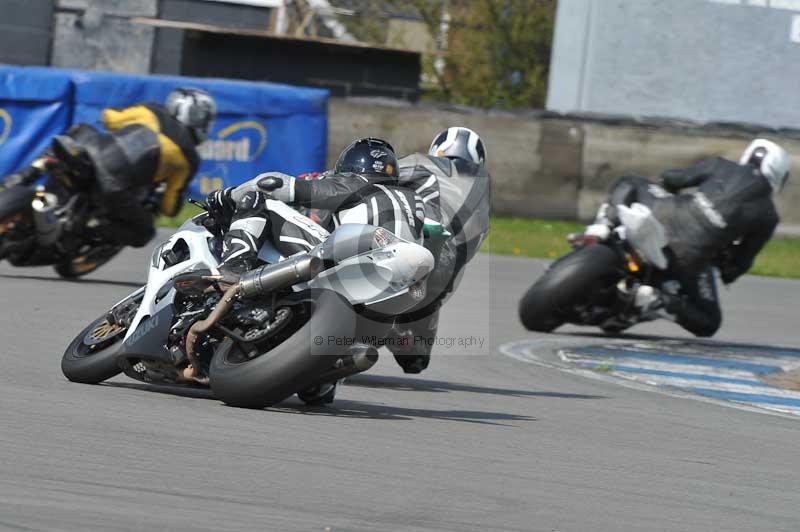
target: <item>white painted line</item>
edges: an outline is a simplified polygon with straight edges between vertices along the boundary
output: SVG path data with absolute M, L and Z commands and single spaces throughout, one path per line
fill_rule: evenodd
M 632 380 L 625 379 L 611 375 L 571 366 L 563 361 L 563 349 L 569 346 L 580 347 L 580 342 L 572 338 L 556 338 L 552 339 L 536 339 L 516 341 L 503 344 L 498 348 L 500 353 L 521 362 L 559 370 L 566 373 L 631 389 L 656 393 L 674 398 L 687 399 L 701 402 L 750 412 L 766 414 L 793 419 L 797 420 L 797 415 L 792 415 L 792 409 L 775 408 L 771 406 L 769 408 L 707 397 L 686 391 L 675 389 L 655 386 Z M 534 350 L 553 351 L 557 359 L 551 361 L 540 356 Z

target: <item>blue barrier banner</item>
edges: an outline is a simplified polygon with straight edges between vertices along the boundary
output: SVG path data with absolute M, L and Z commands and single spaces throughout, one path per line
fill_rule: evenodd
M 324 169 L 327 149 L 327 109 L 328 91 L 294 87 L 278 84 L 209 79 L 156 76 L 137 76 L 77 71 L 72 73 L 74 88 L 74 122 L 98 123 L 103 108 L 119 108 L 149 101 L 164 102 L 169 92 L 178 87 L 194 87 L 206 90 L 216 99 L 218 115 L 209 139 L 198 148 L 203 162 L 197 175 L 188 188 L 190 196 L 200 198 L 218 188 L 240 184 L 262 172 L 274 170 L 295 175 Z
M 29 164 L 48 147 L 53 136 L 61 133 L 70 126 L 72 118 L 72 85 L 68 75 L 62 71 L 30 71 L 26 68 L 0 66 L 0 178 Z

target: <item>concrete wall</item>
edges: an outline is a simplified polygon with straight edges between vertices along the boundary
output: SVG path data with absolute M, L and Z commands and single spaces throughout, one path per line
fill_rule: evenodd
M 154 28 L 130 23 L 129 17 L 156 17 L 158 4 L 157 0 L 140 0 L 133 2 L 126 0 L 57 0 L 51 64 L 58 67 L 87 69 L 142 74 L 149 73 L 155 32 Z
M 49 64 L 59 67 L 134 73 L 180 74 L 183 54 L 184 32 L 176 29 L 157 29 L 151 26 L 130 23 L 131 17 L 144 17 L 216 25 L 241 29 L 268 29 L 272 10 L 266 7 L 204 0 L 0 0 L 6 20 L 0 21 L 0 63 L 45 65 Z
M 355 138 L 369 135 L 385 137 L 402 155 L 414 151 L 426 151 L 435 133 L 451 125 L 464 125 L 478 131 L 487 145 L 487 162 L 493 181 L 493 209 L 495 214 L 563 219 L 590 219 L 614 179 L 622 175 L 633 174 L 655 177 L 664 169 L 689 165 L 705 157 L 719 155 L 736 160 L 753 136 L 763 135 L 781 142 L 795 155 L 793 174 L 800 177 L 800 132 L 761 132 L 740 127 L 705 127 L 657 122 L 637 123 L 623 119 L 566 117 L 545 113 L 504 113 L 420 104 L 410 105 L 384 101 L 334 98 L 330 101 L 328 167 L 332 166 L 341 150 Z M 790 181 L 780 200 L 781 215 L 786 222 L 800 224 L 800 180 Z
M 50 36 L 52 23 L 53 5 L 53 0 L 2 0 L 0 4 L 2 15 L 0 22 L 0 63 L 27 65 L 48 65 L 50 49 Z
M 703 122 L 732 121 L 762 124 L 770 126 L 800 128 L 800 93 L 797 89 L 800 78 L 800 1 L 789 0 L 559 0 L 552 56 L 547 109 L 560 112 L 584 112 L 681 118 Z

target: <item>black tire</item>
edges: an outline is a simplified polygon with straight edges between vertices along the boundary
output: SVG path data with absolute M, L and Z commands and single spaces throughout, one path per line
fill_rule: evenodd
M 89 251 L 84 255 L 63 260 L 54 266 L 56 273 L 63 278 L 68 279 L 75 279 L 93 272 L 116 256 L 122 249 L 122 247 L 110 246 L 104 246 Z
M 350 304 L 340 294 L 327 290 L 308 291 L 313 301 L 310 319 L 287 339 L 267 352 L 245 362 L 236 359 L 236 343 L 229 339 L 222 342 L 213 356 L 209 370 L 210 386 L 216 397 L 228 405 L 249 408 L 262 408 L 273 405 L 308 387 L 324 371 L 330 368 L 337 357 L 348 348 L 326 340 L 330 337 L 339 338 L 352 338 L 356 333 L 357 316 Z M 318 345 L 315 340 L 322 337 L 322 345 Z
M 606 335 L 614 337 L 620 336 L 620 335 L 631 326 L 615 325 L 609 326 L 602 326 L 601 328 Z
M 540 332 L 550 332 L 565 323 L 569 310 L 587 296 L 592 287 L 602 282 L 607 283 L 616 282 L 620 275 L 619 267 L 620 259 L 614 250 L 604 245 L 594 245 L 582 248 L 563 257 L 554 263 L 550 267 L 525 294 L 519 304 L 519 316 L 522 323 L 528 330 Z
M 62 357 L 61 368 L 64 375 L 69 381 L 87 384 L 96 384 L 115 376 L 121 372 L 117 359 L 117 354 L 128 328 L 120 328 L 112 329 L 104 315 L 93 322 L 78 334 L 65 351 Z M 109 327 L 107 336 L 91 338 L 92 333 L 100 327 Z M 95 344 L 94 351 L 89 347 L 90 343 Z

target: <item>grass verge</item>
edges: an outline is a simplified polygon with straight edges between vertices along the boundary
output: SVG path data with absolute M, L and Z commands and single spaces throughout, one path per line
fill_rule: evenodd
M 553 259 L 566 253 L 571 249 L 565 240 L 568 233 L 582 230 L 583 226 L 578 223 L 502 217 L 492 217 L 490 234 L 481 251 L 487 253 L 527 257 Z M 765 247 L 758 256 L 749 274 L 787 278 L 800 278 L 800 238 L 774 238 Z

